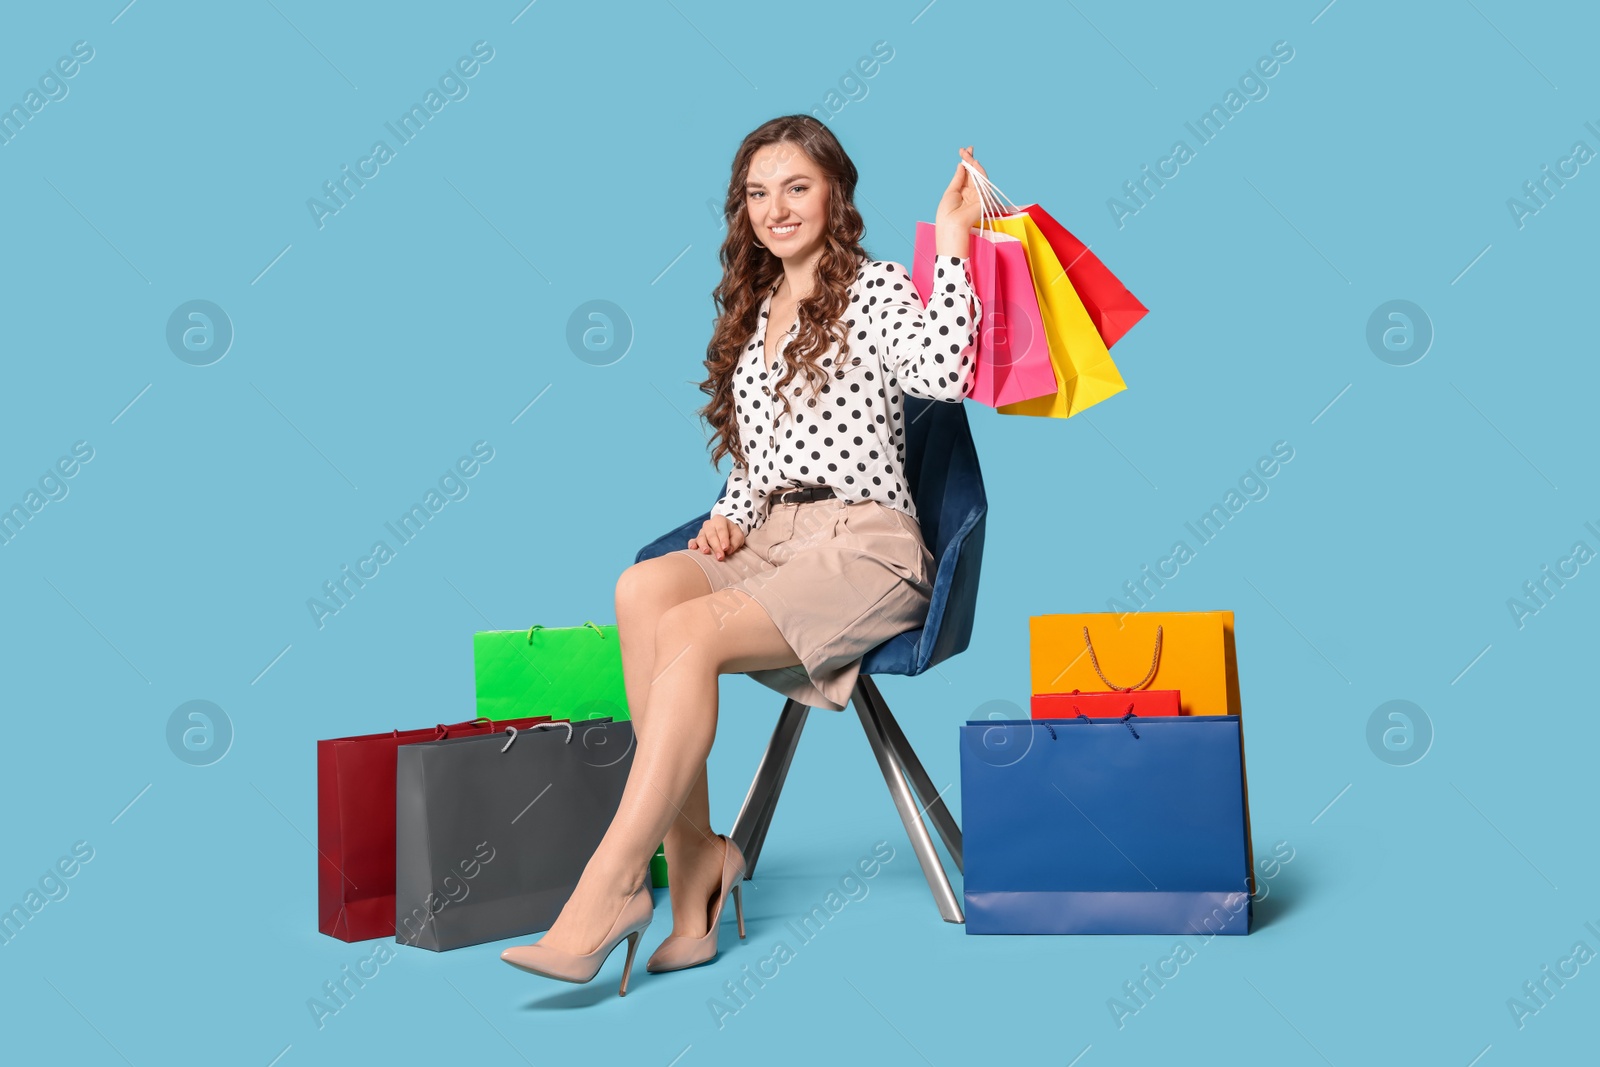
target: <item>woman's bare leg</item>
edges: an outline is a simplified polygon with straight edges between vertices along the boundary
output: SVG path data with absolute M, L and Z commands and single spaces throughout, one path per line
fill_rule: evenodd
M 677 817 L 708 756 L 716 733 L 719 674 L 797 665 L 800 659 L 762 607 L 742 591 L 727 589 L 678 604 L 663 613 L 656 631 L 656 669 L 647 700 L 648 726 L 639 734 L 631 769 L 617 812 L 560 915 L 540 942 L 553 949 L 576 953 L 593 952 L 629 897 L 643 882 L 651 855 Z
M 670 608 L 711 591 L 704 572 L 692 561 L 671 553 L 632 565 L 622 573 L 616 588 L 616 606 L 625 688 L 636 737 L 647 731 L 649 692 L 657 669 L 656 632 L 661 616 Z M 707 773 L 703 763 L 664 839 L 669 871 L 669 890 L 675 934 L 698 938 L 706 932 L 706 903 L 721 883 L 722 850 L 710 823 Z

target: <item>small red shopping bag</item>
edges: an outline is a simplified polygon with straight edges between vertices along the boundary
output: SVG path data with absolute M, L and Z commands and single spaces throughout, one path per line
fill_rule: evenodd
M 1176 716 L 1180 714 L 1180 690 L 1097 691 L 1083 692 L 1075 690 L 1068 693 L 1033 694 L 1031 698 L 1031 717 L 1035 719 L 1052 719 L 1075 718 L 1080 714 L 1090 718 L 1121 717 L 1130 712 L 1140 717 Z

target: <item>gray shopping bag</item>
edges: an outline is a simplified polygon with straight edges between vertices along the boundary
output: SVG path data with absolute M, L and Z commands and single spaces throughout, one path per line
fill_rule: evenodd
M 397 749 L 396 941 L 438 952 L 545 930 L 554 922 L 617 810 L 634 754 L 632 722 L 598 718 L 575 723 L 559 721 L 486 734 L 402 746 Z

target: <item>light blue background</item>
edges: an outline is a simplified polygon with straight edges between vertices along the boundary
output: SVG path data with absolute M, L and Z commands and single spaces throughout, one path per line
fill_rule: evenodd
M 1211 5 L 823 3 L 784 7 L 672 2 L 332 6 L 285 0 L 216 5 L 116 1 L 13 11 L 0 41 L 0 104 L 19 100 L 80 39 L 95 56 L 0 152 L 4 223 L 0 503 L 10 505 L 80 439 L 95 456 L 0 554 L 6 747 L 0 905 L 18 901 L 77 840 L 95 856 L 0 953 L 7 1060 L 88 1063 L 592 1062 L 1197 1063 L 1543 1063 L 1592 1050 L 1600 968 L 1587 966 L 1519 1030 L 1505 1003 L 1600 924 L 1600 871 L 1593 845 L 1595 566 L 1586 567 L 1519 629 L 1506 602 L 1600 523 L 1591 433 L 1599 169 L 1590 163 L 1519 229 L 1506 203 L 1600 124 L 1594 14 L 1582 5 L 1304 3 Z M 315 932 L 314 739 L 470 717 L 473 630 L 613 620 L 613 581 L 640 545 L 709 505 L 720 483 L 694 415 L 718 276 L 719 204 L 739 138 L 770 116 L 812 109 L 880 39 L 894 55 L 830 122 L 858 166 L 868 251 L 906 264 L 965 143 L 1015 201 L 1039 201 L 1083 237 L 1153 310 L 1113 351 L 1130 388 L 1072 421 L 1017 419 L 970 405 L 991 503 L 977 628 L 970 650 L 920 678 L 882 684 L 940 788 L 956 780 L 957 724 L 994 700 L 1026 706 L 1029 614 L 1099 610 L 1280 440 L 1295 457 L 1151 602 L 1156 610 L 1235 610 L 1256 856 L 1291 843 L 1251 936 L 1213 941 L 1119 1030 L 1106 1001 L 1172 949 L 1171 937 L 976 938 L 940 921 L 853 715 L 814 714 L 749 893 L 750 939 L 701 970 L 635 977 L 628 998 L 613 995 L 619 955 L 591 987 L 558 986 L 506 968 L 493 944 L 440 955 L 405 949 L 319 1030 L 305 1002 L 379 944 L 345 945 Z M 480 439 L 495 456 L 428 528 L 320 630 L 305 604 Z M 494 59 L 321 230 L 304 204 L 481 39 Z M 706 1006 L 882 839 L 896 852 L 879 876 L 720 1030 Z M 1295 52 L 1252 101 L 1121 229 L 1105 207 L 1280 40 Z M 728 678 L 711 773 L 714 822 L 730 825 L 780 702 L 747 678 Z M 194 298 L 224 307 L 237 333 L 225 359 L 197 368 L 166 347 L 167 317 Z M 167 717 L 195 698 L 224 707 L 236 736 L 220 763 L 189 767 L 167 748 Z M 1419 704 L 1437 735 L 1419 763 L 1392 767 L 1368 749 L 1368 716 L 1392 698 Z M 1390 366 L 1365 341 L 1369 315 L 1395 298 L 1423 307 L 1436 336 L 1419 363 Z M 634 334 L 624 358 L 596 367 L 568 348 L 568 317 L 591 299 L 621 306 Z

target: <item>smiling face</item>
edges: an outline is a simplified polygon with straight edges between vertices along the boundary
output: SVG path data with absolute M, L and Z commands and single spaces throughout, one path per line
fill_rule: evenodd
M 780 142 L 759 148 L 752 157 L 747 176 L 745 194 L 748 218 L 757 241 L 781 259 L 790 262 L 801 262 L 822 244 L 828 217 L 828 186 L 819 167 L 797 146 L 788 142 Z

